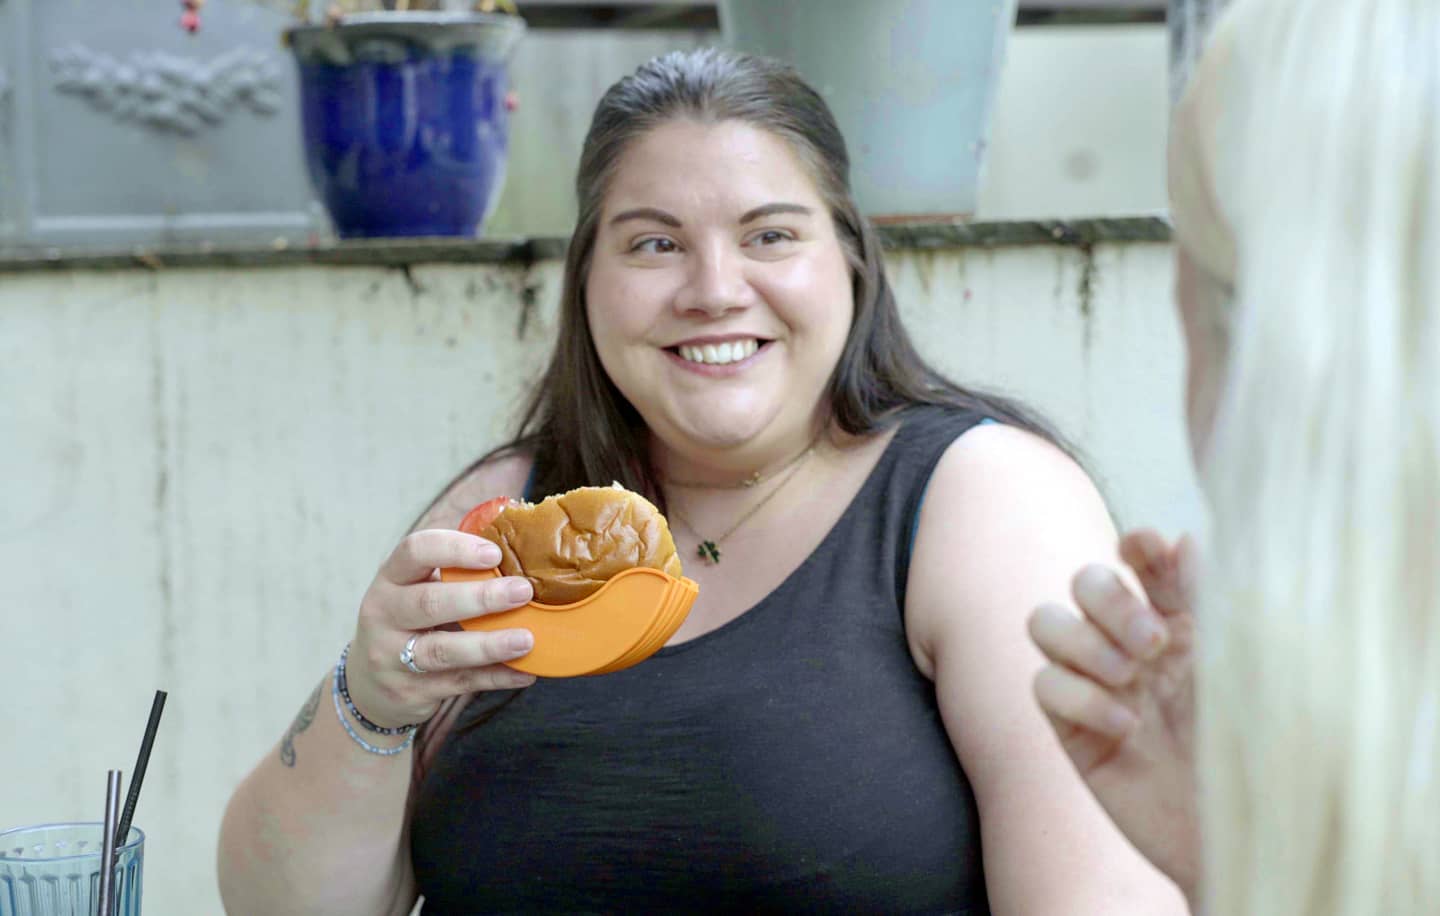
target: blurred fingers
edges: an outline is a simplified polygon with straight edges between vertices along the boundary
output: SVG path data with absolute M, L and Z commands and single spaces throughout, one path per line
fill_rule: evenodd
M 1033 687 L 1036 699 L 1044 712 L 1056 722 L 1067 724 L 1081 730 L 1116 738 L 1126 737 L 1136 726 L 1139 720 L 1130 710 L 1101 685 L 1064 667 L 1051 664 L 1036 674 Z
M 1094 622 L 1107 637 L 1137 659 L 1149 660 L 1154 658 L 1164 649 L 1169 633 L 1161 617 L 1128 588 L 1113 570 L 1099 564 L 1092 564 L 1079 571 L 1072 581 L 1072 593 L 1077 605 L 1087 618 Z
M 1029 619 L 1029 631 L 1032 639 L 1052 663 L 1067 667 L 1083 675 L 1117 688 L 1125 686 L 1133 680 L 1138 670 L 1136 662 L 1116 646 L 1092 623 L 1079 617 L 1069 609 L 1059 604 L 1046 604 L 1038 607 Z
M 1120 557 L 1134 570 L 1149 600 L 1156 610 L 1166 616 L 1192 613 L 1192 584 L 1186 581 L 1187 570 L 1182 567 L 1194 567 L 1194 544 L 1188 535 L 1173 547 L 1156 530 L 1144 529 L 1127 534 L 1120 542 Z M 1193 568 L 1188 571 L 1193 579 Z
M 1194 538 L 1188 532 L 1179 539 L 1174 554 L 1177 583 L 1181 599 L 1189 612 L 1195 613 L 1197 599 L 1198 579 L 1200 572 L 1201 559 L 1198 546 Z
M 1121 539 L 1119 548 L 1122 559 L 1138 572 L 1159 571 L 1167 563 L 1171 550 L 1169 542 L 1154 528 L 1143 528 L 1127 532 Z

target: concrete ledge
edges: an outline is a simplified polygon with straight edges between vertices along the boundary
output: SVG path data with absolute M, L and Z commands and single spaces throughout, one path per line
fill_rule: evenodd
M 1105 242 L 1169 242 L 1170 228 L 1168 221 L 1160 217 L 1121 217 L 1074 220 L 1058 220 L 963 223 L 906 223 L 882 225 L 877 227 L 887 249 L 908 250 L 1041 245 L 1058 245 L 1084 248 Z
M 58 270 L 88 270 L 206 268 L 265 268 L 304 265 L 398 267 L 429 263 L 527 264 L 564 257 L 566 239 L 544 237 L 527 239 L 455 239 L 433 238 L 365 240 L 299 245 L 277 243 L 269 246 L 194 245 L 125 250 L 65 251 L 58 249 L 0 250 L 0 273 Z M 1127 217 L 1079 220 L 972 223 L 920 222 L 877 226 L 887 250 L 914 250 L 1039 245 L 1058 245 L 1084 248 L 1107 242 L 1167 242 L 1170 237 L 1169 222 L 1159 217 Z

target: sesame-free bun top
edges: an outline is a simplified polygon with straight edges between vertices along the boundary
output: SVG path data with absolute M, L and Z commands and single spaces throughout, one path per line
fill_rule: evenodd
M 511 502 L 479 535 L 498 544 L 503 556 L 498 570 L 505 576 L 524 576 L 533 584 L 535 602 L 550 605 L 572 604 L 592 594 L 614 575 L 634 567 L 651 567 L 678 578 L 683 572 L 666 519 L 650 501 L 617 485 L 609 487 L 585 487 L 547 498 L 538 504 Z

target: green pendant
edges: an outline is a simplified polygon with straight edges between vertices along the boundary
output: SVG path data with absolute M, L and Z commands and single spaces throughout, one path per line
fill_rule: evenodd
M 716 543 L 710 540 L 704 540 L 697 546 L 697 555 L 702 559 L 713 564 L 718 564 L 720 560 L 720 552 Z

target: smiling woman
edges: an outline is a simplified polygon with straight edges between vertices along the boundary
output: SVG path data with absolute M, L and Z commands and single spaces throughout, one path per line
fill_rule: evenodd
M 781 138 L 743 122 L 680 120 L 658 126 L 636 140 L 616 169 L 602 212 L 585 298 L 596 351 L 608 377 L 655 435 L 651 456 L 666 476 L 696 478 L 708 471 L 688 456 L 701 449 L 723 449 L 740 468 L 759 467 L 804 450 L 825 418 L 824 390 L 848 337 L 851 314 L 849 266 L 817 187 Z
M 921 361 L 901 324 L 876 239 L 850 195 L 846 146 L 823 100 L 787 66 L 709 49 L 655 59 L 612 87 L 598 104 L 577 174 L 579 216 L 567 257 L 557 345 L 512 443 L 481 458 L 447 486 L 383 567 L 362 602 L 347 672 L 352 712 L 383 728 L 417 724 L 414 755 L 350 739 L 347 719 L 293 737 L 297 754 L 263 760 L 231 801 L 222 838 L 221 887 L 235 911 L 404 912 L 423 894 L 426 913 L 630 910 L 1162 913 L 1182 906 L 1176 890 L 1129 848 L 1088 797 L 1029 698 L 1040 656 L 1025 640 L 1023 616 L 1082 563 L 1114 555 L 1114 530 L 1094 486 L 1044 427 L 1015 405 L 956 387 Z M 642 664 L 610 675 L 533 683 L 503 665 L 530 650 L 528 632 L 452 633 L 449 622 L 522 604 L 530 586 L 501 578 L 477 586 L 433 581 L 437 566 L 494 567 L 494 545 L 452 529 L 470 506 L 498 495 L 538 497 L 618 480 L 668 513 L 701 595 L 670 643 Z

